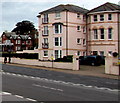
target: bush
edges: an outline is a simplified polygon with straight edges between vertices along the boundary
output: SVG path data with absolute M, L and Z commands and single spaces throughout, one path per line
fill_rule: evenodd
M 32 59 L 38 59 L 38 53 L 10 53 L 4 52 L 3 54 L 2 52 L 2 57 L 10 57 L 8 56 L 13 57 L 19 58 Z
M 65 56 L 62 58 L 58 58 L 55 60 L 53 61 L 56 62 L 73 62 L 73 55 L 68 55 L 70 56 Z

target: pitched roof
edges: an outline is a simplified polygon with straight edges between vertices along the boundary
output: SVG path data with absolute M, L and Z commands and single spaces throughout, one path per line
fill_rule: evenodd
M 80 7 L 78 6 L 73 5 L 69 4 L 65 5 L 61 4 L 62 5 L 59 5 L 55 7 L 49 9 L 41 12 L 38 14 L 51 13 L 52 13 L 64 11 L 68 11 L 72 12 L 83 13 L 83 14 L 87 12 L 88 12 L 88 10 Z
M 5 32 L 7 33 L 3 33 L 7 36 L 5 37 L 16 39 L 19 37 L 24 40 L 29 39 L 29 37 L 32 38 L 28 35 L 18 35 L 14 32 Z
M 120 10 L 120 5 L 115 4 L 107 2 L 108 3 L 106 3 L 95 8 L 89 11 L 88 13 L 96 12 L 107 11 L 111 11 Z

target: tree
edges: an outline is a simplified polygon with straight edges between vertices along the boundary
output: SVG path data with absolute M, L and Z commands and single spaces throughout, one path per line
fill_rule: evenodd
M 12 32 L 16 32 L 16 34 L 25 35 L 33 31 L 34 29 L 35 31 L 35 27 L 32 22 L 26 20 L 26 21 L 19 22 L 16 24 L 16 28 L 13 29 Z
M 16 24 L 16 28 L 15 28 L 11 31 L 14 32 L 18 35 L 18 34 L 21 35 L 30 35 L 32 39 L 33 47 L 31 48 L 37 47 L 38 43 L 38 41 L 35 37 L 36 34 L 38 36 L 37 28 L 36 30 L 35 27 L 32 22 L 26 20 L 26 21 L 19 22 Z

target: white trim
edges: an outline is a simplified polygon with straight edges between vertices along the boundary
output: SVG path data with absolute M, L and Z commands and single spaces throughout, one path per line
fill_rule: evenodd
M 115 13 L 120 12 L 119 10 L 114 10 L 116 11 L 104 11 L 96 12 L 88 13 L 88 15 L 92 14 L 96 14 L 107 13 L 112 13 L 117 12 Z

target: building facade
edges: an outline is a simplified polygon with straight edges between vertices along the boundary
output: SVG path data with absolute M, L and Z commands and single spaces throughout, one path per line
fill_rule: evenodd
M 88 48 L 87 47 L 88 54 L 92 54 L 105 55 L 106 57 L 107 53 L 113 54 L 111 53 L 116 52 L 118 53 L 118 40 L 120 33 L 120 29 L 119 25 L 120 21 L 120 6 L 119 6 L 115 4 L 110 3 L 106 3 L 94 9 L 90 10 L 87 14 L 88 18 L 87 19 L 87 27 L 88 35 L 87 40 L 88 38 L 87 42 Z
M 73 5 L 68 5 L 70 4 L 64 5 L 59 5 L 50 9 L 44 11 L 39 13 L 38 17 L 39 27 L 39 42 L 38 46 L 39 52 L 39 59 L 42 60 L 48 60 L 52 58 L 50 57 L 52 57 L 56 58 L 54 59 L 61 58 L 64 56 L 77 54 L 82 56 L 85 55 L 96 54 L 105 55 L 105 57 L 107 53 L 118 52 L 118 42 L 119 28 L 120 14 L 119 16 L 120 10 L 120 6 L 110 3 L 106 3 L 96 8 L 89 11 L 83 8 Z
M 31 49 L 32 45 L 32 41 L 30 36 L 28 35 L 16 35 L 16 33 L 14 32 L 4 32 L 2 35 L 2 51 L 4 52 L 8 52 L 10 50 L 12 52 L 20 51 L 24 50 L 28 50 Z
M 46 60 L 50 59 L 53 55 L 55 59 L 60 58 L 67 55 L 72 55 L 76 53 L 78 53 L 78 55 L 86 55 L 86 21 L 85 14 L 88 10 L 81 8 L 77 6 L 71 5 L 59 5 L 55 7 L 45 11 L 41 12 L 39 16 L 38 15 L 39 21 L 39 59 Z

